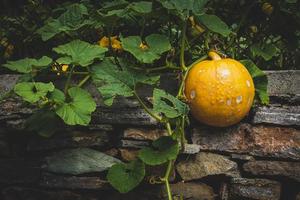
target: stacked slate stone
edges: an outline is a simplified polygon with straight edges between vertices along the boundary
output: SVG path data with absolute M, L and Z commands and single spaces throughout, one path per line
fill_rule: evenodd
M 120 194 L 109 185 L 105 178 L 108 169 L 113 163 L 130 161 L 137 156 L 137 151 L 159 137 L 166 134 L 161 125 L 157 123 L 139 107 L 137 102 L 131 99 L 119 98 L 112 107 L 105 107 L 99 100 L 97 110 L 93 115 L 91 125 L 87 127 L 66 127 L 50 138 L 43 138 L 34 133 L 24 130 L 24 122 L 35 110 L 16 98 L 10 98 L 0 102 L 0 200 L 7 200 L 154 200 L 165 199 L 164 186 L 148 184 L 151 175 L 162 176 L 166 166 L 148 167 L 146 177 L 143 183 L 135 189 L 127 194 Z M 177 161 L 170 180 L 173 193 L 178 196 L 182 195 L 184 199 L 195 200 L 210 200 L 214 199 L 233 200 L 253 199 L 258 200 L 300 200 L 300 71 L 268 71 L 269 86 L 268 91 L 271 97 L 271 105 L 254 107 L 248 117 L 239 124 L 228 128 L 215 128 L 202 125 L 192 120 L 191 125 L 186 131 L 189 143 Z M 17 75 L 0 75 L 0 95 L 12 88 L 17 79 Z M 162 85 L 171 92 L 177 88 L 168 88 L 177 84 L 170 78 L 163 78 Z M 141 89 L 145 98 L 149 94 L 146 89 Z M 89 91 L 95 89 L 88 87 Z

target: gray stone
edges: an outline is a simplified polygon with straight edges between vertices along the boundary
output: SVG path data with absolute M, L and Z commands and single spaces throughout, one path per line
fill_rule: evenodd
M 56 191 L 48 191 L 41 189 L 34 188 L 18 187 L 8 187 L 10 188 L 5 188 L 2 192 L 2 200 L 83 200 L 82 196 L 81 195 L 74 192 L 64 190 Z
M 278 182 L 265 179 L 255 179 L 237 178 L 233 178 L 231 181 L 230 185 L 229 194 L 229 199 L 232 200 L 239 200 L 243 199 L 256 200 L 278 200 L 280 199 L 281 189 L 281 184 Z
M 300 82 L 300 71 L 298 70 L 278 70 L 274 71 L 264 71 L 267 75 L 268 79 L 268 91 L 269 95 L 273 96 L 285 94 L 292 94 L 290 95 L 300 94 L 300 86 L 299 88 Z
M 300 106 L 295 106 L 279 107 L 270 105 L 268 106 L 258 107 L 252 110 L 253 118 L 252 122 L 255 124 L 264 123 L 282 125 L 291 125 L 300 126 Z
M 199 152 L 201 153 L 196 154 L 194 158 L 195 159 L 190 159 L 186 161 L 180 161 L 176 167 L 176 168 L 178 172 L 182 179 L 186 181 L 200 179 L 204 177 L 215 175 L 225 175 L 231 177 L 240 177 L 240 174 L 238 170 L 238 167 L 236 163 L 230 160 L 225 156 L 211 153 Z
M 249 155 L 243 154 L 231 154 L 231 158 L 234 160 L 238 160 L 245 161 L 254 160 L 254 157 Z
M 106 170 L 112 166 L 113 164 L 121 162 L 121 161 L 115 158 L 98 151 L 92 149 L 86 148 L 79 148 L 73 149 L 64 150 L 54 154 L 51 156 L 46 158 L 46 163 L 43 167 L 46 171 L 57 173 L 77 175 L 86 173 L 99 172 Z
M 200 145 L 201 150 L 222 152 L 240 154 L 247 154 L 261 157 L 280 158 L 296 160 L 300 160 L 300 130 L 292 128 L 259 125 L 253 126 L 249 124 L 239 124 L 235 126 L 227 128 L 217 128 L 204 126 L 193 129 L 192 134 L 192 143 Z
M 294 180 L 300 182 L 300 162 L 293 162 L 273 161 L 249 161 L 243 165 L 243 169 L 247 172 L 248 172 L 256 176 L 276 176 L 286 177 Z
M 63 135 L 59 134 L 50 138 L 43 138 L 39 137 L 31 138 L 28 143 L 27 148 L 28 151 L 36 151 L 51 150 L 65 148 L 91 147 L 98 147 L 96 148 L 102 147 L 109 144 L 109 137 L 107 132 L 103 131 L 90 131 L 88 132 L 76 132 L 68 133 Z
M 296 195 L 296 199 L 294 200 L 300 200 L 300 192 Z
M 217 195 L 214 194 L 213 188 L 205 184 L 201 183 L 186 183 L 180 182 L 178 183 L 169 185 L 171 186 L 171 189 L 174 199 L 176 198 L 180 199 L 180 197 L 183 197 L 184 200 L 214 200 Z M 166 191 L 164 186 L 162 189 L 162 196 L 165 200 L 167 196 Z
M 53 188 L 53 189 L 57 188 L 64 189 L 98 189 L 96 190 L 103 189 L 107 189 L 110 187 L 108 182 L 98 177 L 86 177 L 66 176 L 60 176 L 49 174 L 42 174 L 41 179 L 39 183 L 40 186 L 48 188 Z
M 166 130 L 158 129 L 138 129 L 131 128 L 124 130 L 123 138 L 127 139 L 140 140 L 152 140 L 152 141 L 157 139 L 162 136 L 166 136 L 168 135 Z
M 156 125 L 157 121 L 148 114 L 141 108 L 130 108 L 125 107 L 121 108 L 117 108 L 99 107 L 92 115 L 92 119 L 91 124 L 116 124 L 137 125 Z
M 0 138 L 0 156 L 8 156 L 10 153 L 10 151 L 8 143 L 4 140 L 1 139 L 1 135 Z
M 146 141 L 130 140 L 123 140 L 125 139 L 121 140 L 121 142 L 120 146 L 123 148 L 137 148 L 139 149 L 150 145 L 150 142 Z
M 0 162 L 0 184 L 4 185 L 19 184 L 29 184 L 36 183 L 39 179 L 39 178 L 41 171 L 40 166 L 40 162 L 38 161 L 34 161 L 22 159 L 1 159 Z

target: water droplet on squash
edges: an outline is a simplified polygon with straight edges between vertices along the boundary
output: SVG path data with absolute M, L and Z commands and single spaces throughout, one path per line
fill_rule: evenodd
M 196 97 L 196 93 L 195 90 L 192 90 L 190 94 L 190 98 L 193 99 Z
M 236 99 L 236 103 L 238 104 L 242 102 L 242 96 L 238 96 Z
M 249 88 L 251 85 L 249 80 L 246 80 L 246 83 Z
M 231 104 L 231 99 L 227 99 L 226 103 L 229 107 Z

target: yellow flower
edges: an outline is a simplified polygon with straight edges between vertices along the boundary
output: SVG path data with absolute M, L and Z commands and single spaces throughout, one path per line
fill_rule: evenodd
M 65 72 L 68 70 L 69 66 L 65 64 L 61 66 L 62 71 Z
M 117 36 L 112 36 L 114 37 L 110 37 L 111 45 L 112 49 L 117 51 L 118 50 L 122 50 L 121 42 L 117 39 Z M 98 43 L 101 47 L 105 47 L 108 48 L 109 46 L 109 38 L 105 36 L 101 38 L 98 42 Z
M 145 44 L 143 42 L 139 45 L 139 49 L 140 48 L 143 50 L 147 50 L 149 47 Z
M 265 14 L 270 15 L 273 13 L 274 9 L 274 8 L 270 3 L 266 2 L 264 4 L 263 2 L 262 9 L 262 10 Z

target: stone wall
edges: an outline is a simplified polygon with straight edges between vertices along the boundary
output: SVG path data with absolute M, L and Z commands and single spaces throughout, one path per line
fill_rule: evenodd
M 102 165 L 97 163 L 117 158 L 123 161 L 128 161 L 135 158 L 138 149 L 149 144 L 155 139 L 166 133 L 159 124 L 143 111 L 134 100 L 119 98 L 117 103 L 108 109 L 98 100 L 98 108 L 89 127 L 65 127 L 57 134 L 50 138 L 43 138 L 33 133 L 24 131 L 24 120 L 33 113 L 35 109 L 21 103 L 17 98 L 10 98 L 0 103 L 0 200 L 139 200 L 149 200 L 164 199 L 165 195 L 163 185 L 153 185 L 149 183 L 151 173 L 160 176 L 164 173 L 164 166 L 149 167 L 144 183 L 128 194 L 120 194 L 110 187 L 105 178 L 106 172 Z M 269 82 L 269 93 L 271 97 L 271 105 L 254 107 L 248 117 L 239 124 L 228 128 L 215 128 L 204 126 L 192 120 L 191 125 L 186 131 L 188 140 L 185 150 L 179 157 L 172 175 L 171 180 L 173 193 L 178 196 L 183 195 L 184 199 L 205 200 L 217 199 L 228 200 L 256 199 L 261 200 L 300 200 L 300 71 L 267 71 Z M 0 94 L 10 89 L 17 80 L 17 75 L 0 75 Z M 163 78 L 162 86 L 172 92 L 176 83 L 172 78 Z M 142 89 L 145 98 L 150 92 L 146 89 Z M 87 90 L 95 90 L 91 86 Z M 95 93 L 95 97 L 100 97 Z

